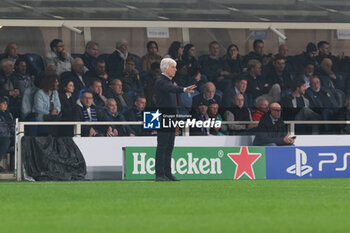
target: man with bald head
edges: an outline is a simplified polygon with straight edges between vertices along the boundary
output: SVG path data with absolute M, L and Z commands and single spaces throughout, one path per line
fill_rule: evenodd
M 333 63 L 331 59 L 326 57 L 327 58 L 323 58 L 320 64 L 320 69 L 318 73 L 317 73 L 320 79 L 321 83 L 322 86 L 326 88 L 337 89 L 341 90 L 345 92 L 346 91 L 346 80 L 344 76 L 338 73 L 335 73 L 333 67 Z
M 295 141 L 286 131 L 286 126 L 281 118 L 281 113 L 282 107 L 276 102 L 274 102 L 269 105 L 269 111 L 262 116 L 260 120 L 259 124 L 257 128 L 257 132 L 254 140 L 253 145 L 258 146 L 282 146 L 293 145 Z
M 200 102 L 203 100 L 210 101 L 208 100 L 214 99 L 219 106 L 220 108 L 221 104 L 221 97 L 215 94 L 216 90 L 216 89 L 215 85 L 211 82 L 207 82 L 204 86 L 204 88 L 203 93 L 197 95 L 193 97 L 192 102 L 192 108 L 194 111 L 198 107 Z

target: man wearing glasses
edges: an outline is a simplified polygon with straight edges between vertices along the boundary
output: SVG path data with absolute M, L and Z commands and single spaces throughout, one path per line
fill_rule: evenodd
M 254 140 L 253 145 L 258 146 L 282 146 L 293 145 L 295 141 L 295 137 L 288 135 L 286 128 L 286 126 L 281 118 L 281 106 L 276 102 L 272 102 L 269 107 L 270 110 L 261 117 L 257 130 L 256 136 Z

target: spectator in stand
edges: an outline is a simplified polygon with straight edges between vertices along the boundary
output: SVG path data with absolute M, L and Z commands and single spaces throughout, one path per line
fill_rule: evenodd
M 236 94 L 232 100 L 233 104 L 231 108 L 230 108 L 224 112 L 224 119 L 227 121 L 252 121 L 252 118 L 250 110 L 246 107 L 244 107 L 244 104 L 245 100 L 243 95 L 239 93 L 237 94 Z M 230 124 L 228 125 L 230 132 L 230 134 L 240 134 L 246 131 L 250 128 L 252 128 L 250 124 Z
M 209 105 L 208 101 L 204 100 L 202 100 L 199 104 L 193 117 L 199 121 L 207 121 L 209 120 L 208 111 L 208 105 Z M 212 132 L 210 127 L 204 127 L 204 123 L 201 128 L 196 128 L 196 127 L 191 129 L 191 135 L 200 136 L 208 136 L 213 134 L 211 133 L 216 133 L 216 131 Z
M 307 44 L 306 48 L 306 52 L 304 52 L 294 57 L 294 72 L 298 73 L 302 73 L 304 66 L 304 64 L 311 63 L 315 65 L 315 67 L 319 67 L 318 66 L 317 58 L 318 52 L 316 45 L 313 43 L 311 42 Z
M 255 121 L 260 121 L 260 119 L 264 114 L 268 112 L 269 108 L 269 104 L 268 100 L 264 98 L 260 98 L 257 102 L 256 100 L 256 109 L 252 113 L 252 120 Z
M 93 103 L 93 93 L 87 90 L 82 93 L 80 100 L 77 104 L 75 109 L 74 120 L 77 121 L 93 122 L 106 121 L 104 115 L 101 111 L 97 109 Z M 107 134 L 107 128 L 109 127 L 102 126 L 98 126 L 84 125 L 81 129 L 81 136 L 106 136 Z
M 215 84 L 216 88 L 223 92 L 224 92 L 228 89 L 232 88 L 233 84 L 232 83 L 233 76 L 229 73 L 230 69 L 226 63 L 219 57 L 220 53 L 220 47 L 218 41 L 214 41 L 209 44 L 209 49 L 210 55 L 207 59 L 203 61 L 203 65 L 202 70 L 205 75 L 206 75 L 207 79 Z
M 86 73 L 86 81 L 89 85 L 93 80 L 96 80 L 97 79 L 101 81 L 102 85 L 103 92 L 106 92 L 109 88 L 109 83 L 111 79 L 109 75 L 106 71 L 106 62 L 103 60 L 101 59 L 97 60 L 97 61 L 94 69 L 87 72 Z
M 145 109 L 146 105 L 146 98 L 143 96 L 136 96 L 134 102 L 134 106 L 124 114 L 127 121 L 143 121 L 143 113 Z M 150 136 L 156 134 L 156 132 L 154 131 L 150 131 L 144 130 L 142 125 L 131 125 L 130 127 L 137 137 L 138 136 Z
M 232 104 L 233 104 L 232 100 L 233 100 L 235 95 L 240 94 L 242 94 L 244 97 L 244 106 L 249 108 L 253 107 L 253 102 L 252 98 L 250 94 L 246 92 L 247 88 L 247 80 L 243 77 L 242 77 L 238 79 L 237 78 L 234 88 L 229 90 L 229 91 L 224 93 L 223 97 L 223 101 L 222 103 L 223 107 L 229 108 L 233 106 Z
M 163 57 L 158 54 L 159 49 L 158 48 L 158 44 L 154 41 L 149 41 L 147 44 L 147 54 L 142 57 L 142 71 L 146 73 L 147 72 L 151 71 L 151 67 L 152 63 L 157 62 L 159 64 Z
M 14 74 L 16 78 L 15 79 L 21 95 L 23 95 L 23 94 L 27 88 L 30 88 L 34 87 L 35 76 L 29 74 L 27 67 L 27 63 L 25 59 L 20 58 L 16 60 L 15 66 L 15 70 Z
M 286 61 L 285 58 L 278 56 L 277 55 L 274 59 L 273 63 L 268 66 L 264 75 L 270 84 L 271 88 L 275 83 L 279 85 L 282 92 L 284 91 L 284 92 L 290 89 L 292 84 L 292 80 L 291 76 L 287 70 L 285 69 L 286 65 Z M 279 101 L 275 99 L 273 100 L 270 101 Z
M 126 93 L 123 92 L 123 84 L 121 80 L 119 79 L 113 79 L 111 82 L 110 86 L 110 90 L 107 91 L 106 96 L 108 98 L 112 98 L 116 100 L 117 106 L 119 112 L 124 113 L 129 110 L 132 106 L 132 102 Z
M 337 89 L 345 92 L 349 90 L 346 90 L 346 80 L 344 76 L 342 74 L 338 73 L 334 73 L 333 68 L 333 63 L 331 59 L 329 58 L 323 58 L 323 59 L 320 64 L 320 68 L 317 74 L 319 76 L 322 86 L 331 89 Z
M 12 42 L 8 43 L 3 54 L 0 55 L 0 61 L 4 59 L 9 59 L 14 63 L 12 64 L 16 64 L 17 60 L 22 60 L 26 61 L 28 72 L 30 75 L 34 75 L 34 76 L 38 75 L 37 71 L 30 65 L 30 63 L 25 55 L 21 54 L 18 54 L 18 46 L 15 42 Z
M 161 75 L 160 65 L 161 64 L 156 62 L 151 64 L 151 69 L 144 77 L 144 91 L 148 107 L 155 107 L 156 100 L 155 99 L 155 82 L 160 75 Z
M 317 59 L 318 64 L 322 64 L 321 63 L 324 58 L 328 58 L 331 59 L 333 66 L 333 70 L 334 72 L 338 72 L 340 67 L 340 63 L 344 56 L 344 53 L 342 53 L 337 57 L 331 54 L 330 49 L 330 44 L 326 41 L 319 41 L 317 45 L 318 51 L 318 55 L 316 59 Z
M 270 84 L 269 83 L 262 74 L 262 65 L 259 61 L 255 59 L 252 59 L 248 62 L 247 67 L 247 74 L 245 77 L 247 80 L 247 93 L 249 93 L 254 99 L 260 96 L 269 92 L 271 88 Z
M 51 51 L 47 53 L 46 58 L 46 64 L 54 64 L 56 67 L 56 71 L 58 75 L 60 75 L 64 72 L 67 71 L 71 71 L 71 64 L 73 60 L 73 59 L 70 54 L 65 51 L 63 42 L 59 39 L 55 39 L 51 41 L 50 46 Z
M 108 121 L 120 122 L 124 122 L 126 121 L 123 115 L 118 112 L 117 104 L 115 100 L 113 98 L 109 98 L 108 100 L 107 98 L 107 103 L 105 109 L 104 108 L 105 120 Z M 135 136 L 135 134 L 132 130 L 129 125 L 113 125 L 108 127 L 107 132 L 107 136 Z
M 71 80 L 66 80 L 61 82 L 59 93 L 59 97 L 61 105 L 61 114 L 62 112 L 61 119 L 64 121 L 72 121 L 74 117 L 75 109 L 74 109 L 76 105 L 77 99 L 76 95 L 74 95 L 75 89 L 74 82 Z
M 126 61 L 126 65 L 124 70 L 123 72 L 122 81 L 124 85 L 124 89 L 127 94 L 129 95 L 130 99 L 134 99 L 136 95 L 143 95 L 143 87 L 140 78 L 139 72 L 136 68 L 136 66 L 135 61 L 133 57 L 128 57 Z
M 308 63 L 304 64 L 304 66 L 303 73 L 298 75 L 296 79 L 300 79 L 305 81 L 306 87 L 309 88 L 310 86 L 310 82 L 312 78 L 314 75 L 314 64 L 312 63 Z
M 168 56 L 176 61 L 176 62 L 182 60 L 183 50 L 184 52 L 184 47 L 183 43 L 182 43 L 178 41 L 174 41 L 170 46 L 168 50 Z
M 120 39 L 116 44 L 116 50 L 107 58 L 106 63 L 106 70 L 110 78 L 111 79 L 118 78 L 122 77 L 123 70 L 125 69 L 126 59 L 130 56 L 135 58 L 135 60 L 140 58 L 136 55 L 129 53 L 128 48 L 128 42 L 124 39 Z M 140 69 L 139 64 L 135 65 L 139 71 Z
M 204 99 L 205 100 L 209 102 L 211 100 L 215 100 L 215 101 L 219 106 L 220 108 L 221 104 L 221 97 L 215 94 L 216 90 L 216 89 L 215 85 L 211 82 L 207 82 L 204 86 L 204 88 L 203 93 L 197 95 L 193 97 L 192 102 L 192 110 L 194 110 L 198 108 L 200 101 L 201 103 Z
M 237 45 L 233 44 L 231 44 L 227 49 L 227 51 L 223 58 L 223 59 L 227 64 L 230 69 L 229 72 L 235 76 L 237 76 L 241 73 L 243 69 L 242 64 L 242 58 L 240 54 L 239 53 L 239 49 Z
M 200 92 L 204 87 L 205 82 L 206 84 L 206 78 L 199 72 L 194 76 L 190 76 L 190 74 L 188 72 L 186 64 L 184 61 L 178 61 L 177 64 L 177 70 L 174 80 L 179 86 L 186 86 L 195 85 L 197 86 L 196 90 Z
M 216 120 L 214 121 L 218 121 L 222 122 L 223 120 L 222 116 L 219 113 L 219 107 L 218 103 L 216 103 L 215 99 L 213 99 L 208 101 L 209 106 L 208 107 L 208 114 L 209 118 L 214 119 Z M 211 134 L 215 135 L 219 135 L 223 136 L 228 134 L 228 129 L 227 125 L 223 125 L 222 123 L 221 127 L 217 128 L 212 128 L 211 130 Z
M 3 156 L 7 154 L 9 152 L 10 148 L 10 147 L 14 145 L 15 129 L 14 125 L 15 126 L 13 117 L 11 113 L 7 110 L 8 104 L 8 99 L 5 97 L 1 97 L 0 95 L 0 161 L 2 160 Z M 5 170 L 4 168 L 0 166 L 0 172 L 4 172 Z
M 101 109 L 105 106 L 107 99 L 103 94 L 102 84 L 100 80 L 98 79 L 94 79 L 96 80 L 93 80 L 89 88 L 91 92 L 93 95 L 93 102 L 96 107 Z
M 197 75 L 200 71 L 200 68 L 198 60 L 196 58 L 196 49 L 194 45 L 192 44 L 186 44 L 183 51 L 182 60 L 186 64 L 188 73 L 189 75 L 193 76 Z
M 278 53 L 274 56 L 280 56 L 284 58 L 286 62 L 286 70 L 290 73 L 294 73 L 293 58 L 292 56 L 289 56 L 289 50 L 287 45 L 285 44 L 281 44 L 278 49 Z
M 61 105 L 58 92 L 58 88 L 59 84 L 57 75 L 52 75 L 44 77 L 41 82 L 40 89 L 35 93 L 33 107 L 33 112 L 37 112 L 37 121 L 49 121 L 58 120 L 61 109 Z
M 80 58 L 75 58 L 72 62 L 72 70 L 70 71 L 63 72 L 61 75 L 61 80 L 60 78 L 61 83 L 67 83 L 67 81 L 73 81 L 74 85 L 74 94 L 77 95 L 80 91 L 88 86 L 88 84 L 87 79 L 85 74 L 84 63 L 82 59 Z
M 249 52 L 249 54 L 244 57 L 244 63 L 245 65 L 248 64 L 249 60 L 253 59 L 257 60 L 262 64 L 263 64 L 264 52 L 264 41 L 259 39 L 255 40 L 254 39 L 253 46 L 253 51 Z
M 324 120 L 333 120 L 334 116 L 337 111 L 341 106 L 341 103 L 338 103 L 338 101 L 335 95 L 331 90 L 321 87 L 320 79 L 316 76 L 315 76 L 311 78 L 310 83 L 310 87 L 306 90 L 305 97 L 309 100 L 310 106 L 311 109 L 315 112 L 321 115 L 322 115 Z
M 16 79 L 16 77 L 14 73 L 14 67 L 13 62 L 9 59 L 4 59 L 1 61 L 0 82 L 0 96 L 7 96 L 9 99 L 9 110 L 15 118 L 16 118 L 20 116 L 21 101 L 21 96 L 22 94 L 19 89 L 18 83 Z
M 257 132 L 253 144 L 255 146 L 282 146 L 293 145 L 295 141 L 291 136 L 287 134 L 286 126 L 281 118 L 281 106 L 275 102 L 270 104 L 269 108 L 270 110 L 265 114 L 261 118 L 259 124 L 257 128 Z
M 84 61 L 84 66 L 89 70 L 94 70 L 96 63 L 99 50 L 99 44 L 96 42 L 92 41 L 88 41 L 85 48 L 85 52 L 82 57 L 83 63 Z
M 298 80 L 294 80 L 292 90 L 292 94 L 290 94 L 284 97 L 281 101 L 281 105 L 283 109 L 284 115 L 284 119 L 289 120 L 320 120 L 322 119 L 321 115 L 320 115 L 316 113 L 310 108 L 309 101 L 304 95 L 305 95 L 306 89 L 305 81 L 296 79 Z

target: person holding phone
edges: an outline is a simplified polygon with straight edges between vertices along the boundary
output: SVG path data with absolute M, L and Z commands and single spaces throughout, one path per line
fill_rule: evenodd
M 269 105 L 269 111 L 262 116 L 259 123 L 257 130 L 256 136 L 254 140 L 253 145 L 258 146 L 284 146 L 293 145 L 295 141 L 296 137 L 295 135 L 292 136 L 287 133 L 286 126 L 281 118 L 281 105 L 276 102 L 274 102 Z

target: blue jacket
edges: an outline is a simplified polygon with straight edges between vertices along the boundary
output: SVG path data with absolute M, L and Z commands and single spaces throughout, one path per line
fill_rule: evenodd
M 41 89 L 39 89 L 36 93 L 34 97 L 33 112 L 39 113 L 38 114 L 38 121 L 43 121 L 44 115 L 49 115 L 50 113 L 50 96 L 45 92 Z M 55 90 L 54 89 L 52 96 L 52 102 L 54 106 L 54 108 L 58 110 L 59 114 L 61 110 L 61 104 L 59 99 L 59 95 L 57 91 Z

